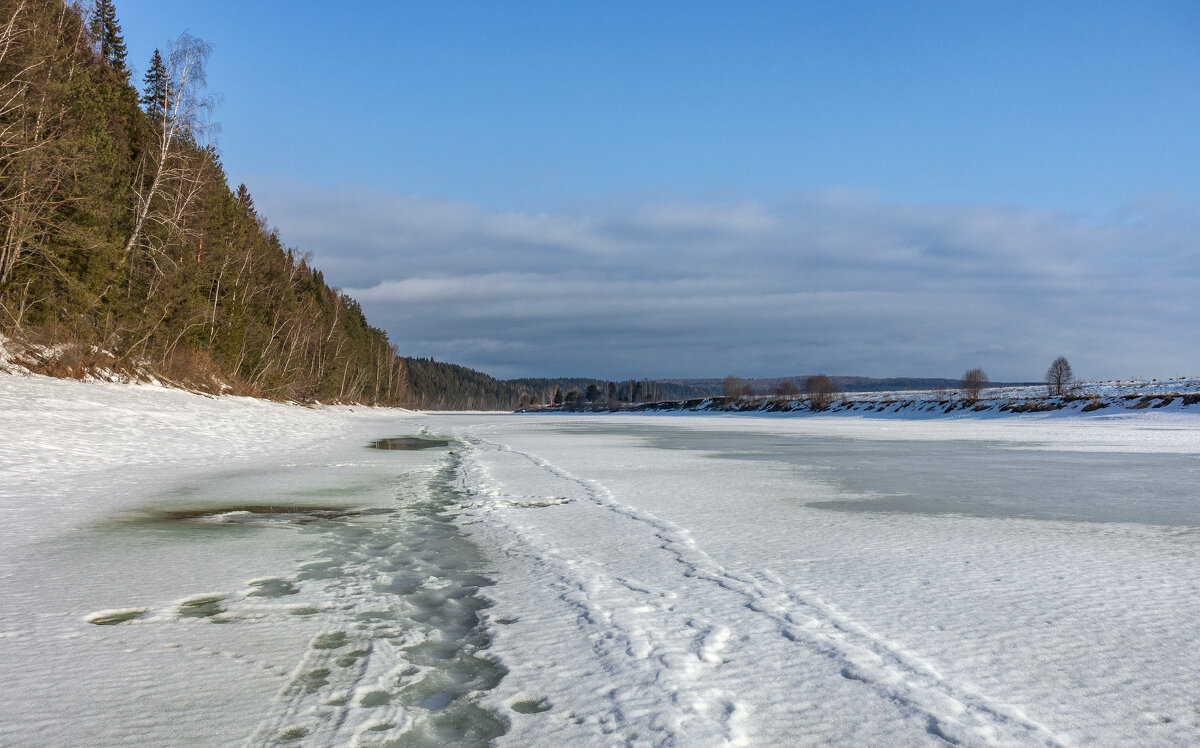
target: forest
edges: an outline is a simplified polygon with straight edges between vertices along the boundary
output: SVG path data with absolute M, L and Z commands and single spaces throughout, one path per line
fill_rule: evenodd
M 211 50 L 204 42 L 185 33 L 145 62 L 145 75 L 135 82 L 113 0 L 99 0 L 87 6 L 55 0 L 0 0 L 0 333 L 25 351 L 48 351 L 46 373 L 80 376 L 91 368 L 149 372 L 154 376 L 198 388 L 304 402 L 327 401 L 398 404 L 409 400 L 406 368 L 384 332 L 369 325 L 356 301 L 329 285 L 307 257 L 284 245 L 243 184 L 231 189 L 211 137 L 214 97 L 208 90 L 204 72 Z
M 672 400 L 721 394 L 721 380 L 712 380 L 712 385 L 692 385 L 649 380 L 629 380 L 617 382 L 591 378 L 522 378 L 499 380 L 489 375 L 459 365 L 441 362 L 428 358 L 405 358 L 411 392 L 411 403 L 417 408 L 433 410 L 533 410 L 550 407 L 572 410 L 620 410 L 630 405 L 661 400 Z
M 436 361 L 428 358 L 405 358 L 404 363 L 408 373 L 411 393 L 410 402 L 413 407 L 430 410 L 513 410 L 521 404 L 523 392 L 518 386 L 464 366 Z

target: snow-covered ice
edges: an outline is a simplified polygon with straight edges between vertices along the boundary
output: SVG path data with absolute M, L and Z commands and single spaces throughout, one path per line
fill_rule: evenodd
M 616 737 L 616 742 L 887 745 L 953 742 L 968 744 L 1181 744 L 1198 740 L 1200 537 L 1200 420 L 1184 416 L 1108 419 L 1016 418 L 982 421 L 878 421 L 865 418 L 619 417 L 498 421 L 459 429 L 478 445 L 468 460 L 466 479 L 484 505 L 498 501 L 485 533 L 508 554 L 492 593 L 520 621 L 499 634 L 495 646 L 517 665 L 492 696 L 503 699 L 511 689 L 550 697 L 552 719 L 520 720 L 509 735 L 515 744 Z M 509 508 L 515 498 L 558 496 L 572 502 L 533 513 Z
M 385 745 L 388 741 L 494 740 L 501 745 L 1177 745 L 1200 743 L 1200 416 L 1188 412 L 966 419 L 672 415 L 428 415 L 360 408 L 308 409 L 234 398 L 207 398 L 164 389 L 0 376 L 5 448 L 0 455 L 0 591 L 7 612 L 0 626 L 0 743 Z M 409 452 L 366 449 L 374 438 L 421 435 L 452 439 L 448 447 Z
M 474 693 L 492 686 L 504 673 L 493 661 L 477 655 L 488 643 L 478 616 L 485 558 L 445 511 L 456 504 L 453 463 L 446 444 L 427 450 L 372 450 L 374 439 L 421 434 L 406 412 L 350 408 L 310 409 L 239 398 L 208 398 L 163 388 L 0 376 L 0 416 L 6 439 L 0 458 L 0 586 L 5 611 L 0 623 L 0 745 L 380 745 L 406 737 L 432 744 L 448 738 L 479 744 L 504 730 L 501 722 L 477 704 Z

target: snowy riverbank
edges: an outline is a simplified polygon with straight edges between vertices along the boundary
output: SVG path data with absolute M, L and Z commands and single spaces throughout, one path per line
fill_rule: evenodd
M 494 736 L 499 744 L 777 745 L 781 744 L 912 745 L 1182 744 L 1200 738 L 1194 695 L 1200 683 L 1200 415 L 1166 409 L 992 418 L 765 417 L 706 415 L 437 415 L 347 407 L 312 409 L 239 398 L 212 398 L 156 387 L 0 375 L 0 416 L 7 446 L 0 454 L 0 589 L 9 614 L 0 630 L 0 662 L 5 666 L 3 743 L 32 745 L 215 744 L 380 745 L 395 739 L 482 741 Z M 448 448 L 396 453 L 366 448 L 374 438 L 422 434 L 453 439 Z
M 707 397 L 682 400 L 624 404 L 614 411 L 601 403 L 534 407 L 526 412 L 545 413 L 588 412 L 669 413 L 745 413 L 759 415 L 891 417 L 905 419 L 950 418 L 986 418 L 1033 414 L 1055 414 L 1068 416 L 1109 415 L 1126 411 L 1163 410 L 1167 412 L 1200 411 L 1200 378 L 1175 378 L 1169 379 L 1085 382 L 1072 385 L 1066 394 L 1051 396 L 1043 385 L 985 388 L 977 397 L 969 397 L 962 392 L 929 390 L 840 393 L 829 396 L 826 404 L 818 408 L 806 395 L 782 396 Z

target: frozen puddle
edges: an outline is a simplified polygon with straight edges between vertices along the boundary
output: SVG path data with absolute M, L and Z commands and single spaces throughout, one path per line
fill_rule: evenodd
M 297 535 L 320 551 L 287 574 L 248 579 L 240 590 L 204 590 L 154 607 L 110 607 L 84 616 L 83 623 L 112 628 L 221 624 L 234 642 L 243 628 L 280 627 L 304 621 L 312 632 L 273 701 L 248 739 L 247 745 L 483 745 L 505 732 L 505 725 L 477 702 L 506 672 L 485 655 L 489 642 L 479 614 L 488 604 L 477 593 L 493 582 L 483 574 L 484 557 L 455 524 L 454 510 L 463 500 L 453 485 L 458 462 L 452 453 L 425 470 L 407 472 L 392 482 L 390 506 L 351 506 L 349 494 L 327 503 L 296 503 L 298 490 L 267 501 L 214 503 L 201 501 L 143 509 L 106 523 L 108 530 L 204 546 L 223 534 L 246 544 L 282 533 Z M 244 659 L 254 655 L 240 651 L 232 656 Z M 449 442 L 423 439 L 441 447 Z
M 261 523 L 274 521 L 298 524 L 393 513 L 396 509 L 379 507 L 375 508 L 362 508 L 327 506 L 297 505 L 281 503 L 270 505 L 228 505 L 191 508 L 153 508 L 136 513 L 124 521 L 147 524 L 177 522 Z
M 376 449 L 391 450 L 421 450 L 448 446 L 449 442 L 445 440 L 432 439 L 427 437 L 392 437 L 374 441 L 371 446 Z

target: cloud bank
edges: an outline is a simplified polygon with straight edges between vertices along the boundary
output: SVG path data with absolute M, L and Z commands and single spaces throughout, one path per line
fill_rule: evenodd
M 349 188 L 321 189 L 272 188 L 255 198 L 288 243 L 310 252 L 329 280 L 359 300 L 372 323 L 385 329 L 403 353 L 464 364 L 500 376 L 672 377 L 781 376 L 816 372 L 876 376 L 959 376 L 967 367 L 982 366 L 993 379 L 1039 380 L 1053 357 L 1066 354 L 1083 377 L 1199 375 L 1200 221 L 1185 207 L 1157 206 L 1103 224 L 1068 215 L 998 206 L 891 203 L 848 191 L 832 191 L 771 203 L 670 202 L 550 214 L 491 212 L 469 204 Z

